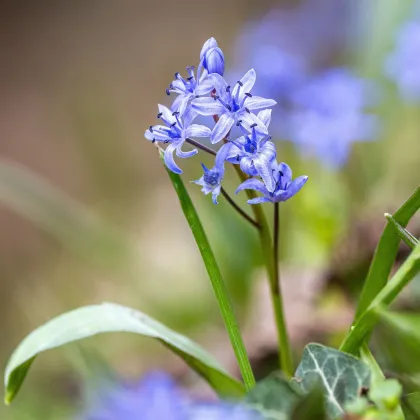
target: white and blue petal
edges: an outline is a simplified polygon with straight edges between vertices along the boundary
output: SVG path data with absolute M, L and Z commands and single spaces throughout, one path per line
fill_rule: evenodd
M 292 171 L 290 167 L 290 166 L 283 162 L 281 162 L 278 166 L 278 172 L 282 173 L 281 174 L 282 180 L 282 187 L 285 188 L 292 180 Z
M 258 174 L 253 164 L 253 160 L 252 158 L 247 156 L 244 156 L 240 158 L 240 167 L 243 172 L 249 175 L 250 175 L 254 176 Z
M 170 125 L 175 122 L 176 122 L 176 118 L 174 117 L 173 113 L 170 109 L 165 106 L 161 104 L 158 104 L 159 113 L 161 114 L 161 117 L 163 121 L 169 125 Z
M 195 95 L 200 95 L 198 96 L 210 94 L 209 93 L 214 89 L 214 80 L 206 75 L 206 77 L 205 77 L 200 80 L 198 85 L 195 90 Z
M 261 110 L 257 115 L 257 116 L 262 123 L 268 128 L 271 122 L 271 118 L 272 110 L 270 109 L 263 109 L 265 110 Z
M 214 127 L 210 139 L 212 144 L 214 144 L 220 141 L 227 136 L 234 123 L 234 118 L 229 114 L 231 113 L 225 113 L 220 116 L 220 117 L 218 121 Z
M 252 199 L 251 199 L 247 201 L 247 203 L 252 205 L 253 204 L 259 204 L 267 202 L 271 202 L 273 201 L 266 197 L 257 197 Z
M 220 75 L 216 73 L 212 73 L 214 74 L 209 75 L 209 77 L 212 81 L 217 94 L 225 103 L 230 104 L 231 100 L 231 95 L 228 84 L 224 78 Z
M 176 155 L 181 158 L 189 158 L 196 155 L 198 152 L 197 148 L 186 152 L 182 151 L 182 147 L 184 142 L 179 142 L 176 147 Z
M 250 189 L 258 191 L 264 194 L 265 195 L 269 195 L 269 193 L 264 183 L 259 180 L 255 178 L 252 178 L 245 181 L 236 188 L 235 194 L 236 194 L 246 189 Z
M 245 102 L 245 106 L 250 110 L 255 110 L 264 109 L 276 105 L 277 103 L 274 99 L 269 99 L 257 96 L 253 96 L 248 98 Z
M 241 79 L 234 87 L 232 91 L 232 97 L 237 98 L 240 103 L 244 98 L 245 96 L 245 93 L 249 93 L 254 85 L 256 80 L 256 73 L 254 69 L 250 69 Z
M 207 51 L 218 46 L 217 42 L 214 37 L 211 37 L 204 43 L 200 53 L 200 60 L 203 60 L 205 55 Z
M 272 193 L 276 188 L 276 182 L 273 176 L 271 168 L 270 161 L 262 155 L 261 155 L 253 160 L 253 164 L 256 170 L 262 179 L 268 191 Z
M 186 129 L 185 132 L 185 136 L 186 138 L 197 137 L 210 137 L 211 133 L 212 133 L 211 129 L 203 125 L 194 124 L 190 124 Z
M 271 162 L 275 160 L 276 156 L 276 148 L 273 142 L 269 141 L 268 141 L 264 143 L 264 144 L 259 150 L 259 154 L 263 155 L 263 156 Z
M 219 150 L 216 155 L 215 162 L 215 167 L 218 172 L 220 177 L 220 181 L 221 181 L 224 175 L 225 167 L 224 169 L 224 164 L 227 158 L 227 157 L 230 153 L 230 150 L 235 146 L 231 143 L 225 143 Z
M 214 204 L 218 204 L 218 202 L 217 198 L 221 191 L 221 185 L 219 184 L 212 192 L 212 200 Z
M 160 125 L 156 125 L 149 128 L 149 129 L 145 131 L 145 135 L 146 139 L 153 141 L 157 141 L 161 142 L 168 141 L 172 141 L 173 139 L 170 135 L 170 130 L 168 127 Z
M 164 161 L 168 169 L 169 169 L 173 172 L 178 174 L 182 174 L 182 171 L 175 163 L 173 154 L 178 145 L 172 143 L 170 144 L 169 144 L 164 153 Z
M 226 112 L 226 110 L 222 103 L 210 97 L 202 97 L 193 99 L 192 104 L 193 109 L 197 111 L 197 113 L 205 116 L 209 116 L 218 115 Z
M 248 131 L 252 131 L 251 127 L 255 124 L 257 124 L 257 131 L 259 134 L 268 135 L 268 130 L 264 123 L 254 114 L 253 113 L 244 111 L 242 115 L 241 116 L 242 122 L 245 127 Z

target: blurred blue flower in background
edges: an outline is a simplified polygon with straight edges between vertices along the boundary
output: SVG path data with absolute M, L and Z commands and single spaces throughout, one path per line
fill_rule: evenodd
M 328 71 L 314 78 L 295 92 L 292 97 L 293 109 L 288 118 L 288 138 L 295 143 L 303 155 L 316 157 L 325 165 L 333 168 L 337 168 L 346 163 L 350 152 L 352 143 L 356 141 L 365 141 L 373 139 L 376 132 L 376 120 L 374 116 L 365 113 L 365 107 L 371 105 L 372 96 L 368 93 L 372 87 L 364 80 L 353 75 L 350 70 L 341 68 Z
M 406 23 L 397 34 L 395 50 L 389 55 L 385 63 L 385 70 L 387 74 L 397 85 L 400 93 L 403 98 L 410 102 L 416 102 L 420 101 L 420 19 Z
M 225 402 L 206 403 L 194 401 L 187 397 L 182 390 L 178 388 L 173 380 L 164 373 L 155 372 L 145 376 L 139 383 L 120 385 L 113 389 L 109 390 L 92 407 L 77 420 L 208 420 L 251 420 L 261 420 L 260 415 L 250 409 Z

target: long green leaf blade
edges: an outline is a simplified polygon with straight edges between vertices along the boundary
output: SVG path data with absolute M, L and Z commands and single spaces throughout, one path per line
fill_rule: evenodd
M 389 221 L 383 232 L 375 252 L 362 292 L 356 311 L 355 320 L 356 322 L 386 284 L 390 274 L 397 254 L 400 241 L 400 237 L 395 230 L 394 226 Z M 405 228 L 410 220 L 420 207 L 420 186 L 405 203 L 394 213 L 393 217 L 398 224 Z
M 24 339 L 11 356 L 5 371 L 5 402 L 10 404 L 19 390 L 32 363 L 37 355 L 51 349 L 73 342 L 99 334 L 109 332 L 129 332 L 156 339 L 178 355 L 193 369 L 205 379 L 221 396 L 232 397 L 238 397 L 243 395 L 245 391 L 241 383 L 229 375 L 209 353 L 188 338 L 174 331 L 140 311 L 112 303 L 105 303 L 101 304 L 82 307 L 61 315 L 51 320 L 31 333 Z
M 182 209 L 198 247 L 208 274 L 209 278 L 219 306 L 226 329 L 228 334 L 247 390 L 250 390 L 255 384 L 255 379 L 253 373 L 245 347 L 234 313 L 227 289 L 223 281 L 219 267 L 201 222 L 187 190 L 180 176 L 168 169 L 165 164 L 166 170 L 177 194 Z M 162 159 L 163 157 L 163 151 L 158 149 Z

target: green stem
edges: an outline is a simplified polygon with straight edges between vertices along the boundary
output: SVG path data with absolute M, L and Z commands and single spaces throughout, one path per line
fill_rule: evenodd
M 246 350 L 228 293 L 227 289 L 222 279 L 221 273 L 205 232 L 200 220 L 189 195 L 180 176 L 167 169 L 165 166 L 179 199 L 184 214 L 194 236 L 211 282 L 212 287 L 221 311 L 222 317 L 232 345 L 242 376 L 246 389 L 249 390 L 253 388 L 255 384 L 255 380 Z M 161 155 L 162 158 L 162 152 L 159 148 Z
M 260 204 L 251 206 L 256 220 L 260 227 L 258 231 L 265 265 L 268 273 L 269 279 L 270 292 L 277 332 L 279 347 L 279 362 L 283 371 L 287 376 L 291 377 L 294 372 L 289 340 L 286 327 L 280 283 L 276 269 L 276 262 L 278 257 L 274 258 L 273 245 L 269 225 L 265 216 L 262 206 Z M 233 165 L 241 181 L 244 182 L 247 178 L 237 165 Z M 257 197 L 255 191 L 247 189 L 246 192 L 249 199 Z

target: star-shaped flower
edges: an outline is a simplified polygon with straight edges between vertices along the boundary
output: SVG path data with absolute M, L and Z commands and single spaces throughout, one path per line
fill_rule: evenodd
M 269 134 L 264 125 L 255 114 L 254 115 L 251 111 L 264 109 L 275 105 L 276 101 L 257 96 L 253 96 L 250 92 L 256 81 L 256 74 L 254 69 L 250 69 L 241 80 L 237 82 L 233 88 L 227 83 L 223 77 L 218 74 L 213 74 L 208 77 L 214 82 L 215 94 L 210 97 L 198 97 L 192 101 L 192 106 L 199 114 L 210 116 L 218 115 L 219 119 L 212 132 L 210 141 L 214 144 L 226 137 L 235 122 L 238 124 L 245 124 L 248 128 L 255 123 L 264 134 Z
M 287 200 L 297 194 L 307 181 L 308 177 L 306 176 L 301 176 L 293 180 L 292 179 L 292 171 L 286 163 L 280 163 L 278 166 L 275 162 L 273 165 L 273 175 L 276 185 L 275 189 L 272 193 L 268 190 L 263 182 L 255 178 L 251 178 L 240 184 L 236 191 L 236 193 L 246 189 L 251 189 L 262 193 L 263 196 L 248 200 L 248 204 L 258 204 L 266 202 L 282 202 Z
M 160 125 L 151 126 L 145 132 L 145 138 L 153 142 L 161 142 L 169 145 L 164 152 L 164 160 L 167 167 L 172 171 L 178 174 L 182 174 L 182 170 L 175 164 L 173 153 L 176 152 L 176 155 L 181 158 L 188 158 L 193 156 L 198 153 L 197 148 L 187 152 L 182 151 L 182 146 L 188 138 L 195 137 L 209 137 L 212 131 L 207 127 L 191 123 L 196 115 L 192 110 L 188 110 L 181 119 L 179 112 L 173 112 L 163 105 L 158 105 L 159 111 L 158 118 L 162 119 L 166 126 Z
M 232 146 L 227 157 L 227 161 L 235 164 L 239 163 L 242 171 L 251 176 L 260 176 L 267 187 L 268 191 L 274 191 L 276 184 L 272 175 L 272 171 L 271 166 L 276 157 L 276 147 L 270 140 L 271 136 L 258 132 L 255 124 L 251 127 L 252 133 L 250 134 L 246 133 L 245 135 L 231 142 Z M 268 128 L 271 118 L 271 110 L 263 110 L 258 114 L 258 118 L 264 123 L 264 126 Z
M 224 175 L 225 170 L 224 163 L 229 152 L 232 146 L 232 143 L 225 143 L 219 150 L 216 156 L 215 161 L 215 166 L 209 170 L 203 163 L 202 165 L 204 172 L 203 176 L 199 179 L 193 182 L 204 187 L 200 190 L 206 195 L 212 192 L 212 200 L 214 204 L 218 204 L 217 198 L 221 191 L 221 185 Z

